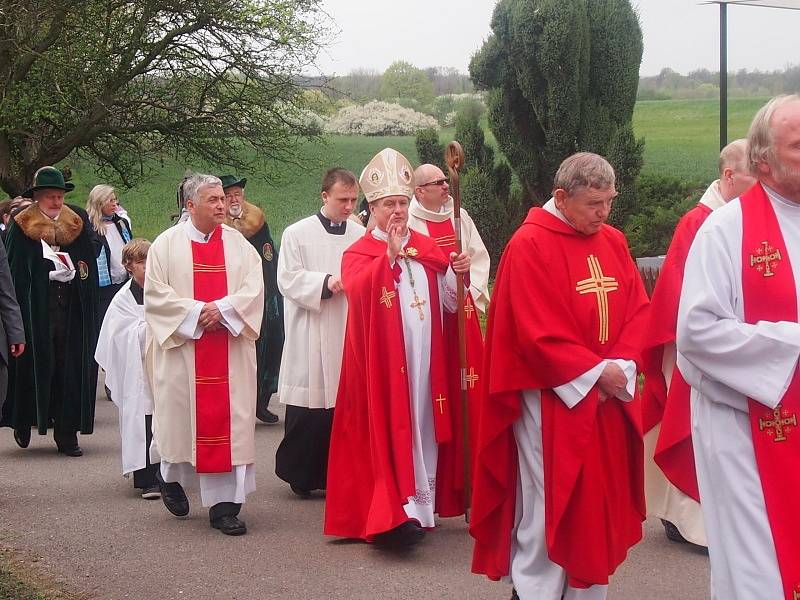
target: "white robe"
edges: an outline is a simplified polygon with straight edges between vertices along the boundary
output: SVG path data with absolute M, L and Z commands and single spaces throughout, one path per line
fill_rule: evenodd
M 365 233 L 365 228 L 350 220 L 346 221 L 346 229 L 344 235 L 334 235 L 327 232 L 315 214 L 289 226 L 283 232 L 277 272 L 278 287 L 284 298 L 284 320 L 285 338 L 277 391 L 281 403 L 315 409 L 329 409 L 335 406 L 341 368 L 347 312 L 347 300 L 343 292 L 322 301 L 321 294 L 326 275 L 341 277 L 341 261 L 344 251 Z
M 470 272 L 470 290 L 476 307 L 485 314 L 488 308 L 489 300 L 489 291 L 490 257 L 488 252 L 472 219 L 462 206 L 461 216 L 462 248 L 467 251 L 471 259 Z M 452 198 L 447 201 L 438 213 L 426 209 L 416 198 L 412 198 L 409 208 L 409 214 L 408 227 L 426 235 L 430 235 L 425 221 L 440 222 L 447 220 L 454 222 L 453 203 Z
M 230 333 L 228 345 L 230 374 L 231 446 L 233 469 L 230 473 L 197 474 L 195 470 L 195 419 L 194 340 L 200 338 L 204 331 L 198 322 L 203 303 L 194 299 L 191 241 L 202 243 L 207 241 L 189 219 L 162 233 L 149 249 L 145 285 L 145 316 L 150 331 L 146 361 L 154 396 L 153 443 L 151 447 L 151 462 L 161 462 L 161 474 L 166 482 L 178 481 L 185 487 L 199 485 L 203 507 L 222 502 L 243 503 L 246 495 L 254 490 L 256 366 L 255 347 L 263 314 L 263 297 L 264 289 L 261 258 L 250 243 L 235 229 L 221 224 L 229 295 L 216 301 L 223 318 L 222 323 Z
M 692 543 L 704 546 L 708 545 L 700 504 L 682 492 L 669 481 L 653 459 L 660 430 L 660 423 L 644 435 L 645 455 L 645 487 L 648 515 L 664 519 L 674 524 L 685 539 Z M 715 180 L 709 185 L 699 202 L 714 211 L 727 203 L 720 192 L 719 180 Z M 677 352 L 675 342 L 664 345 L 662 368 L 668 392 L 676 360 Z
M 789 384 L 800 356 L 800 324 L 789 322 L 744 323 L 742 280 L 742 215 L 738 198 L 713 213 L 700 229 L 688 256 L 680 304 L 677 335 L 678 365 L 691 388 L 692 433 L 701 502 L 708 537 L 713 600 L 783 600 L 782 584 L 753 448 L 747 398 L 751 398 L 771 409 L 779 403 Z M 800 298 L 800 207 L 767 190 L 780 225 Z
M 138 305 L 130 291 L 130 279 L 112 299 L 102 324 L 95 352 L 95 360 L 105 372 L 105 383 L 111 391 L 112 399 L 118 410 L 122 457 L 122 470 L 125 475 L 145 467 L 147 454 L 145 424 L 145 415 L 153 414 L 153 398 L 144 368 L 144 357 L 146 334 L 143 305 Z
M 585 589 L 579 589 L 568 586 L 566 573 L 562 567 L 549 559 L 545 537 L 545 509 L 542 436 L 541 425 L 541 390 L 523 390 L 522 417 L 514 425 L 514 433 L 518 451 L 518 473 L 515 514 L 515 523 L 511 536 L 510 574 L 506 579 L 511 582 L 516 590 L 520 600 L 560 600 L 563 594 L 564 600 L 605 600 L 608 589 L 608 585 L 595 585 Z M 570 408 L 576 406 L 588 393 L 598 380 L 609 360 L 603 360 L 594 367 L 575 379 L 553 389 L 557 396 Z M 622 401 L 632 401 L 636 384 L 636 367 L 634 362 L 621 359 L 610 359 L 622 369 L 627 378 L 626 392 Z M 543 208 L 568 223 L 551 199 Z
M 424 267 L 418 261 L 410 260 L 408 264 L 399 257 L 397 262 L 402 270 L 397 288 L 402 314 L 403 332 L 408 375 L 412 425 L 412 453 L 416 488 L 414 497 L 409 497 L 404 509 L 409 518 L 416 519 L 423 527 L 430 528 L 435 527 L 434 516 L 438 447 L 436 442 L 431 395 L 430 368 L 431 313 L 429 284 Z M 452 313 L 456 311 L 456 276 L 449 267 L 446 274 L 437 274 L 440 303 L 435 309 Z M 414 288 L 418 298 L 426 301 L 422 308 L 424 319 L 420 319 L 419 309 L 410 306 L 414 301 Z M 378 239 L 386 241 L 387 235 L 377 228 L 372 230 L 372 235 Z M 413 290 L 408 271 L 408 265 L 414 280 Z M 408 237 L 402 241 L 404 246 L 408 241 Z

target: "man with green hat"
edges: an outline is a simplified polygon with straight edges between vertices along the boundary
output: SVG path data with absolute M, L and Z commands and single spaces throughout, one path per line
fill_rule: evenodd
M 261 257 L 265 289 L 264 296 L 264 312 L 259 339 L 256 346 L 258 387 L 256 411 L 257 419 L 272 425 L 278 422 L 278 416 L 268 409 L 271 395 L 277 391 L 280 365 L 284 339 L 283 299 L 278 289 L 277 274 L 278 250 L 275 245 L 263 212 L 259 207 L 246 201 L 245 194 L 246 178 L 239 179 L 233 175 L 224 175 L 220 177 L 225 194 L 227 209 L 225 224 L 236 229 L 253 245 Z
M 87 213 L 82 208 L 64 203 L 65 193 L 73 190 L 75 185 L 65 182 L 62 172 L 50 165 L 35 172 L 33 184 L 22 196 L 33 199 L 32 204 L 12 217 L 6 238 L 9 265 L 22 315 L 28 347 L 26 352 L 10 360 L 8 391 L 2 409 L 0 425 L 13 428 L 15 441 L 22 449 L 29 445 L 32 426 L 36 426 L 40 435 L 46 435 L 49 423 L 53 423 L 54 437 L 59 452 L 71 456 L 82 456 L 76 433 L 90 434 L 93 430 L 97 372 L 93 357 L 97 334 L 96 314 L 98 297 L 98 281 L 96 259 L 100 244 L 90 225 Z

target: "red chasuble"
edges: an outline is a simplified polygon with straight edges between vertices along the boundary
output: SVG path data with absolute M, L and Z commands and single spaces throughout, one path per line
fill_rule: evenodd
M 654 291 L 648 311 L 648 324 L 642 329 L 643 343 L 642 358 L 645 381 L 642 399 L 643 407 L 643 429 L 645 433 L 661 422 L 661 426 L 654 459 L 669 481 L 685 494 L 699 502 L 699 497 L 690 427 L 690 388 L 675 365 L 668 393 L 662 369 L 664 346 L 675 341 L 679 303 L 687 255 L 697 232 L 713 209 L 703 204 L 699 204 L 681 218 L 677 226 Z
M 223 473 L 232 471 L 231 444 L 230 433 L 231 427 L 228 358 L 228 329 L 221 327 L 214 331 L 204 331 L 200 339 L 195 341 L 196 431 L 196 472 L 201 473 Z M 213 302 L 226 296 L 228 292 L 224 250 L 221 227 L 217 227 L 207 243 L 191 242 L 194 274 L 194 299 L 204 302 Z
M 370 540 L 408 520 L 403 505 L 416 494 L 412 448 L 412 422 L 400 300 L 396 285 L 402 270 L 402 261 L 392 269 L 386 256 L 387 244 L 367 233 L 343 254 L 342 277 L 348 300 L 348 317 L 341 374 L 330 445 L 324 532 L 329 535 Z M 445 361 L 437 275 L 446 271 L 448 262 L 431 238 L 413 231 L 404 249 L 409 258 L 424 265 L 430 291 L 431 337 L 431 392 L 436 440 L 439 445 L 435 510 L 442 516 L 454 516 L 463 512 L 463 465 L 454 461 L 456 453 L 446 451 L 452 445 L 459 447 L 462 442 L 459 428 L 454 425 L 458 413 L 449 396 L 447 365 Z
M 471 294 L 468 290 L 465 297 L 465 311 L 466 353 L 467 358 L 466 379 L 469 425 L 469 443 L 473 462 L 474 460 L 474 448 L 478 433 L 480 380 L 483 357 L 483 339 L 478 316 Z M 458 344 L 458 314 L 445 312 L 443 319 L 446 358 L 448 362 L 449 384 L 448 388 L 450 396 L 455 402 L 459 402 L 461 395 L 460 364 L 460 354 Z M 446 257 L 456 250 L 455 233 L 452 221 L 448 219 L 442 222 L 424 221 L 429 233 Z M 463 447 L 450 444 L 440 450 L 455 453 L 451 460 L 458 464 L 463 462 Z M 462 432 L 463 428 L 461 410 L 459 406 L 454 412 L 453 426 Z M 457 513 L 462 510 L 462 505 L 447 507 L 447 513 Z M 463 474 L 460 473 L 458 482 L 454 484 L 463 489 Z M 469 284 L 468 274 L 464 281 Z M 437 487 L 441 483 L 437 479 Z
M 628 549 L 642 538 L 641 523 L 645 517 L 641 407 L 638 397 L 628 404 L 613 398 L 600 403 L 596 386 L 571 410 L 555 394 L 551 388 L 570 382 L 606 358 L 637 359 L 639 329 L 644 323 L 647 297 L 622 233 L 608 225 L 592 236 L 583 236 L 548 211 L 533 207 L 505 250 L 495 283 L 487 330 L 480 430 L 477 451 L 470 532 L 476 540 L 472 569 L 496 579 L 509 573 L 511 533 L 514 523 L 518 466 L 513 424 L 521 415 L 522 390 L 541 390 L 546 538 L 549 559 L 565 568 L 573 588 L 605 583 L 625 557 Z
M 773 410 L 749 398 L 749 411 L 755 456 L 763 489 L 767 514 L 774 542 L 786 600 L 797 600 L 800 596 L 800 527 L 797 520 L 797 500 L 800 495 L 800 431 L 797 427 L 800 410 L 800 376 L 796 369 L 791 383 L 777 407 Z M 798 322 L 797 294 L 792 268 L 780 226 L 770 201 L 761 185 L 757 184 L 741 197 L 743 226 L 742 267 L 742 279 L 745 322 L 752 324 L 762 320 L 773 322 L 781 321 Z

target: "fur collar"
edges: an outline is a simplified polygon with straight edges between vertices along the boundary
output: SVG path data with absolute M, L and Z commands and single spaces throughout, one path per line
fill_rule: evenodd
M 84 224 L 80 216 L 66 204 L 64 204 L 58 218 L 54 220 L 43 214 L 35 202 L 14 216 L 14 220 L 28 238 L 35 240 L 43 240 L 50 246 L 67 246 L 73 243 L 82 232 Z
M 248 239 L 258 232 L 264 227 L 265 219 L 262 209 L 244 200 L 242 213 L 238 219 L 226 214 L 225 224 L 237 230 Z

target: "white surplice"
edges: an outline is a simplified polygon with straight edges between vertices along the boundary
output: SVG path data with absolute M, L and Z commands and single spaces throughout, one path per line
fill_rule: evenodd
M 412 451 L 416 489 L 414 497 L 409 497 L 404 509 L 409 518 L 416 519 L 423 527 L 430 528 L 435 527 L 434 516 L 438 447 L 436 443 L 430 382 L 431 312 L 430 293 L 426 271 L 419 262 L 409 258 L 408 264 L 398 256 L 397 263 L 401 269 L 400 282 L 396 285 L 401 308 L 411 407 L 412 431 Z M 449 267 L 445 274 L 437 274 L 440 304 L 433 310 L 456 312 L 456 276 Z M 389 238 L 386 233 L 376 228 L 371 231 L 374 238 L 385 241 Z M 424 318 L 420 319 L 420 310 L 410 305 L 415 302 L 414 289 L 418 298 L 426 302 L 420 307 Z M 410 233 L 403 241 L 403 247 L 408 241 Z M 414 280 L 413 289 L 411 283 L 412 276 Z
M 191 242 L 208 243 L 208 238 L 188 219 L 161 234 L 152 245 L 148 257 L 145 291 L 145 316 L 152 333 L 148 340 L 148 354 L 146 363 L 151 371 L 155 405 L 153 428 L 154 439 L 150 451 L 152 462 L 160 462 L 161 474 L 165 482 L 178 482 L 185 487 L 199 487 L 203 506 L 209 507 L 222 502 L 243 503 L 246 495 L 255 490 L 254 458 L 255 402 L 256 369 L 255 344 L 263 314 L 263 281 L 261 258 L 250 243 L 235 229 L 221 224 L 229 295 L 215 301 L 222 316 L 222 325 L 230 332 L 229 343 L 232 472 L 197 474 L 194 464 L 195 401 L 193 340 L 199 339 L 204 331 L 198 320 L 204 303 L 194 299 Z
M 105 372 L 105 384 L 111 391 L 112 399 L 118 410 L 122 457 L 122 470 L 125 475 L 145 467 L 147 454 L 145 424 L 145 415 L 153 414 L 153 400 L 143 363 L 146 335 L 143 305 L 138 304 L 130 291 L 131 279 L 124 284 L 111 301 L 100 330 L 94 359 Z
M 490 257 L 474 222 L 465 209 L 461 208 L 461 230 L 462 248 L 467 252 L 471 259 L 470 270 L 470 290 L 476 307 L 485 314 L 488 308 L 489 300 L 489 289 Z M 409 215 L 408 228 L 430 236 L 426 221 L 441 222 L 449 220 L 454 224 L 454 203 L 450 197 L 438 213 L 425 208 L 416 198 L 412 198 L 409 208 Z
M 510 575 L 505 579 L 511 582 L 521 600 L 582 600 L 605 600 L 608 589 L 608 585 L 595 585 L 585 589 L 574 588 L 567 585 L 567 575 L 563 568 L 549 559 L 545 535 L 545 511 L 543 457 L 541 422 L 541 390 L 523 390 L 522 416 L 514 424 L 514 432 L 518 453 L 518 472 L 514 527 L 511 536 Z M 627 385 L 621 401 L 631 401 L 635 390 L 636 380 L 636 364 L 632 361 L 621 359 L 604 360 L 572 381 L 552 389 L 569 408 L 576 406 L 591 390 L 609 362 L 614 362 L 622 369 L 627 379 Z M 542 208 L 569 224 L 552 199 Z
M 779 403 L 788 387 L 800 356 L 800 324 L 791 322 L 744 323 L 742 277 L 742 214 L 738 198 L 710 215 L 698 233 L 688 256 L 679 312 L 677 336 L 678 366 L 691 387 L 692 436 L 702 508 L 708 537 L 713 600 L 783 600 L 782 584 L 752 443 L 748 396 L 771 410 Z M 781 198 L 765 187 L 779 222 L 800 299 L 800 205 Z
M 329 409 L 335 406 L 341 368 L 347 312 L 347 299 L 343 292 L 324 300 L 321 297 L 326 275 L 341 277 L 341 261 L 344 251 L 365 233 L 365 228 L 350 220 L 341 225 L 346 228 L 343 235 L 329 234 L 315 214 L 289 226 L 283 231 L 277 274 L 278 287 L 284 298 L 284 320 L 285 338 L 277 391 L 281 403 L 313 409 Z

